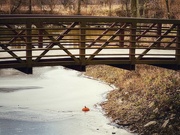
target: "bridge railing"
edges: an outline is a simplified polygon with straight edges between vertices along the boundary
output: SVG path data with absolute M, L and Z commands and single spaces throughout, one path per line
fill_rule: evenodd
M 0 68 L 17 68 L 19 69 L 24 68 L 31 72 L 31 67 L 44 66 L 53 66 L 60 65 L 70 67 L 77 67 L 83 69 L 86 65 L 101 64 L 105 64 L 123 67 L 133 68 L 135 64 L 148 64 L 169 67 L 178 69 L 180 64 L 180 20 L 152 19 L 129 18 L 109 17 L 67 16 L 45 15 L 0 15 Z

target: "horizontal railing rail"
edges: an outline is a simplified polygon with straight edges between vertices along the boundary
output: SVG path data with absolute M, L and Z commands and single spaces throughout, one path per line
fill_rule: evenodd
M 105 64 L 134 70 L 135 64 L 147 64 L 160 66 L 175 69 L 179 69 L 180 65 L 180 20 L 157 19 L 139 18 L 102 17 L 93 16 L 69 16 L 47 15 L 0 15 L 0 68 L 15 68 L 23 71 L 27 73 L 32 73 L 32 68 L 40 66 L 57 66 L 59 65 L 81 70 L 84 70 L 86 65 Z

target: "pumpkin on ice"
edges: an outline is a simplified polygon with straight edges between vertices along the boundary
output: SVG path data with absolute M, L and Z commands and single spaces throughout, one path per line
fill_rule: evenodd
M 85 106 L 83 109 L 82 107 L 82 111 L 86 112 L 91 110 Z

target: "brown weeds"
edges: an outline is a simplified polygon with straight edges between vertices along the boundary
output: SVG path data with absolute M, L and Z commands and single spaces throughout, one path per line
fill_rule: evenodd
M 180 109 L 180 72 L 151 66 L 143 65 L 138 65 L 135 71 L 128 71 L 108 66 L 102 65 L 97 66 L 88 66 L 86 74 L 88 75 L 114 85 L 118 88 L 110 92 L 107 97 L 108 101 L 102 103 L 102 106 L 106 112 L 107 116 L 111 117 L 113 121 L 122 126 L 128 126 L 132 130 L 138 133 L 149 135 L 156 134 L 161 135 L 174 135 L 180 133 L 180 119 L 179 115 Z

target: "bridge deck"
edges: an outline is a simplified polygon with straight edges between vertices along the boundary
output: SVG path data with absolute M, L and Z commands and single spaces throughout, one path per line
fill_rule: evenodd
M 180 20 L 152 19 L 129 18 L 109 17 L 74 16 L 43 15 L 0 15 L 0 68 L 15 68 L 27 73 L 32 73 L 32 68 L 40 66 L 56 66 L 60 65 L 80 70 L 84 70 L 86 65 L 105 64 L 133 70 L 136 64 L 147 64 L 165 67 L 177 70 L 180 70 Z

